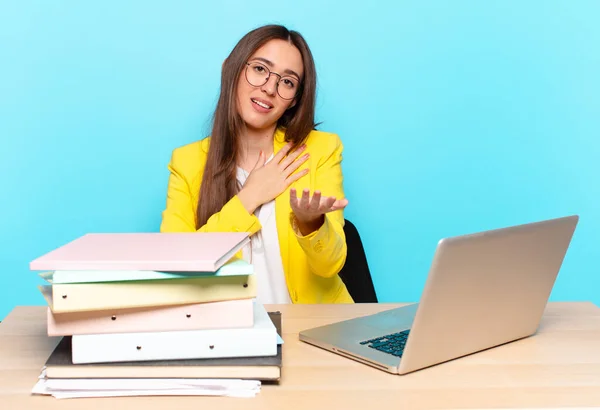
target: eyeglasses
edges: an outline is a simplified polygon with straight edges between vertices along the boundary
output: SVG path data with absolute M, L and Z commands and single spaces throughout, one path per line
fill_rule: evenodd
M 250 63 L 246 63 L 247 67 L 246 66 L 245 76 L 248 83 L 253 86 L 258 87 L 262 86 L 267 83 L 270 78 L 271 74 L 275 75 L 279 77 L 276 88 L 279 95 L 282 99 L 291 100 L 296 97 L 301 82 L 295 76 L 282 76 L 278 73 L 272 72 L 263 64 L 256 62 L 252 62 Z

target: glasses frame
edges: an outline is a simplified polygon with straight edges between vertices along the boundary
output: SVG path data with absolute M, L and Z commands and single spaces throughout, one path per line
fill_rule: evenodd
M 276 85 L 276 90 L 279 97 L 287 101 L 295 99 L 298 95 L 302 88 L 302 85 L 300 79 L 298 79 L 298 88 L 292 98 L 286 98 L 282 96 L 279 92 L 279 84 L 283 77 L 296 78 L 291 76 L 283 76 L 278 73 L 272 71 L 265 65 L 261 63 L 257 62 L 249 63 L 251 62 L 246 62 L 245 74 L 245 78 L 248 83 L 249 84 L 254 87 L 261 87 L 265 85 L 269 81 L 272 74 L 276 75 L 278 78 Z M 251 64 L 257 64 L 263 67 L 267 70 L 268 74 L 263 84 L 258 85 L 252 84 L 248 78 L 248 71 Z

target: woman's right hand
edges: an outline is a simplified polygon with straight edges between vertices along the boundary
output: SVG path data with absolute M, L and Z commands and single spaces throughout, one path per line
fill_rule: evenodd
M 293 144 L 288 143 L 277 153 L 269 163 L 265 164 L 266 160 L 264 152 L 261 151 L 257 163 L 248 176 L 245 183 L 238 196 L 244 206 L 249 213 L 253 213 L 259 206 L 274 199 L 286 189 L 291 184 L 308 173 L 308 169 L 304 169 L 292 175 L 308 158 L 309 154 L 300 155 L 307 147 L 303 145 L 287 156 Z

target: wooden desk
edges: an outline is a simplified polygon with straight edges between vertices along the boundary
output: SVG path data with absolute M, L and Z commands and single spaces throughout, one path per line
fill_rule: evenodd
M 591 303 L 549 303 L 538 334 L 533 337 L 403 376 L 391 375 L 298 341 L 298 332 L 302 329 L 388 309 L 399 305 L 380 304 L 366 305 L 301 305 L 267 306 L 268 310 L 280 310 L 283 314 L 284 362 L 282 383 L 278 386 L 265 385 L 255 398 L 191 397 L 142 397 L 59 400 L 49 396 L 31 396 L 30 392 L 46 359 L 59 339 L 46 337 L 44 306 L 19 306 L 0 325 L 0 409 L 115 409 L 117 405 L 146 410 L 157 409 L 304 409 L 308 410 L 358 408 L 362 409 L 477 408 L 600 406 L 600 308 Z

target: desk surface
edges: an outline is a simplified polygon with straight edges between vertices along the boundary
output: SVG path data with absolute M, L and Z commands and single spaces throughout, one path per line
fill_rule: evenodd
M 210 408 L 237 409 L 287 409 L 388 408 L 483 408 L 545 408 L 600 406 L 600 308 L 591 303 L 577 303 L 550 303 L 546 309 L 538 334 L 532 337 L 403 376 L 392 375 L 298 341 L 298 332 L 304 329 L 400 306 L 388 304 L 350 305 L 268 305 L 268 309 L 282 311 L 284 345 L 282 380 L 280 386 L 264 385 L 261 392 L 253 398 L 195 397 L 139 397 L 59 400 L 48 396 L 31 396 L 30 392 L 46 359 L 59 339 L 46 336 L 45 306 L 20 306 L 14 309 L 0 325 L 0 409 L 114 409 L 117 404 L 147 410 L 168 408 L 187 409 Z

